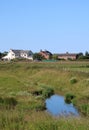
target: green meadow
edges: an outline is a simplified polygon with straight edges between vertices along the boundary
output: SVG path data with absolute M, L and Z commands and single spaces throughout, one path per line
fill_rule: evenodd
M 70 61 L 48 62 L 16 62 L 12 61 L 10 62 L 0 62 L 0 130 L 89 130 L 89 62 L 87 61 Z M 48 97 L 48 91 L 52 91 L 53 90 L 55 94 L 63 95 L 62 96 L 66 97 L 68 94 L 76 96 L 75 97 L 72 101 L 72 102 L 79 111 L 80 115 L 79 117 L 68 117 L 70 118 L 62 117 L 54 117 L 45 111 L 45 100 L 47 95 Z

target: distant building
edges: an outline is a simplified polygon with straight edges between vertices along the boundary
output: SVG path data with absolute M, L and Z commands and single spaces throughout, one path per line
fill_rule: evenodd
M 67 53 L 69 52 L 66 53 L 58 54 L 58 59 L 60 59 L 69 60 L 67 59 L 76 60 L 77 58 L 77 54 L 73 53 Z
M 43 56 L 44 58 L 48 60 L 49 59 L 51 59 L 52 55 L 52 53 L 46 50 L 44 51 L 41 50 L 39 54 Z
M 10 49 L 10 50 L 7 55 L 2 58 L 4 60 L 11 60 L 17 58 L 23 58 L 31 60 L 33 60 L 33 54 L 31 50 L 16 50 Z

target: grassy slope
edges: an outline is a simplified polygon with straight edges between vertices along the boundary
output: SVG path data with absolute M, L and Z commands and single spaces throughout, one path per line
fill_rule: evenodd
M 2 124 L 4 118 L 4 122 L 6 119 L 5 125 L 1 126 L 3 130 L 4 129 L 9 130 L 11 129 L 20 130 L 25 129 L 30 130 L 28 129 L 35 130 L 53 130 L 61 130 L 59 129 L 64 130 L 66 129 L 71 130 L 71 129 L 78 130 L 88 130 L 88 123 L 89 115 L 87 112 L 87 116 L 76 119 L 66 119 L 68 120 L 62 119 L 58 119 L 56 120 L 48 115 L 44 112 L 35 112 L 33 108 L 38 104 L 42 103 L 42 100 L 40 100 L 40 97 L 38 98 L 31 95 L 30 92 L 36 90 L 36 89 L 40 89 L 44 86 L 48 86 L 52 87 L 55 91 L 55 93 L 60 93 L 58 94 L 64 95 L 67 93 L 71 93 L 75 95 L 76 99 L 75 104 L 79 107 L 83 104 L 89 104 L 89 63 L 87 62 L 74 62 L 44 63 L 37 63 L 19 62 L 15 63 L 11 62 L 13 63 L 0 63 L 0 96 L 4 97 L 11 96 L 15 97 L 18 101 L 19 103 L 15 110 L 11 111 L 5 110 L 0 110 L 1 119 L 0 122 Z M 77 83 L 73 84 L 70 83 L 71 78 L 74 78 L 72 77 L 76 77 L 77 81 Z M 20 128 L 20 127 L 21 122 L 23 128 Z M 12 124 L 11 125 L 11 120 L 12 122 Z M 13 117 L 13 122 L 12 119 Z

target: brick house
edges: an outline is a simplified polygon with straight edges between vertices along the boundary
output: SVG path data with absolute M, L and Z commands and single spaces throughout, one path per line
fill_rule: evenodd
M 49 60 L 47 59 L 51 59 L 52 55 L 52 53 L 46 50 L 44 51 L 41 50 L 39 53 L 41 55 L 46 59 Z
M 67 59 L 76 60 L 77 58 L 77 54 L 75 53 L 67 53 L 69 52 L 66 53 L 58 54 L 58 59 L 60 59 L 69 60 Z

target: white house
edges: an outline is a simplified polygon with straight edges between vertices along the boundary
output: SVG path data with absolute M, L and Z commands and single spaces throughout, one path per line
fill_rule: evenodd
M 10 49 L 10 50 L 7 55 L 2 58 L 4 60 L 11 60 L 17 58 L 23 58 L 31 60 L 33 60 L 33 54 L 31 50 L 16 50 Z

